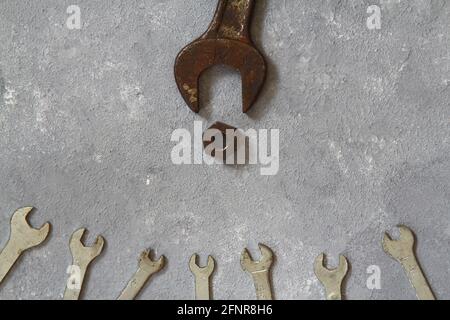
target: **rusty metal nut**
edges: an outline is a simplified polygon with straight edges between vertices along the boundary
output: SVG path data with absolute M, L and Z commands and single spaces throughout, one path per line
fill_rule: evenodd
M 238 129 L 234 127 L 221 122 L 216 122 L 204 132 L 203 137 L 203 144 L 206 154 L 221 161 L 225 162 L 230 157 L 236 154 L 238 147 L 238 138 L 236 133 Z M 230 132 L 232 132 L 232 141 L 229 141 Z M 213 144 L 213 148 L 209 148 L 212 146 Z

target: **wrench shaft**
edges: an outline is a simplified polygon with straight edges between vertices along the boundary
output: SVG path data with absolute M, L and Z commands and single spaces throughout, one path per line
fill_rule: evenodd
M 327 300 L 342 300 L 341 284 L 339 283 L 338 285 L 337 283 L 333 285 L 329 285 L 325 287 L 326 291 Z
M 209 277 L 204 276 L 200 275 L 196 275 L 198 276 L 195 276 L 195 284 L 196 300 L 206 301 L 210 300 L 210 290 Z
M 85 276 L 87 268 L 87 266 L 75 266 L 76 268 L 75 274 L 69 278 L 67 285 L 65 290 L 63 299 L 66 300 L 78 300 L 80 296 Z M 75 283 L 69 283 L 73 278 L 75 281 Z
M 412 285 L 416 289 L 416 294 L 419 300 L 435 300 L 434 295 L 425 277 L 417 259 L 414 254 L 413 254 L 400 261 L 402 265 L 405 270 Z
M 3 283 L 2 282 L 20 256 L 23 251 L 23 249 L 17 247 L 12 241 L 8 241 L 8 242 L 5 247 L 0 254 L 0 283 Z
M 254 0 L 219 0 L 219 3 L 214 18 L 207 31 L 202 37 L 204 39 L 229 39 L 251 43 L 249 32 L 250 22 L 251 24 L 251 18 L 254 6 Z
M 252 273 L 253 278 L 256 291 L 256 296 L 258 300 L 266 301 L 271 300 L 273 300 L 271 287 L 270 280 L 270 271 L 268 270 L 264 270 L 264 271 Z
M 139 268 L 132 278 L 128 283 L 126 287 L 121 294 L 118 299 L 119 300 L 134 300 L 153 274 L 153 272 L 148 272 L 150 271 L 140 268 Z

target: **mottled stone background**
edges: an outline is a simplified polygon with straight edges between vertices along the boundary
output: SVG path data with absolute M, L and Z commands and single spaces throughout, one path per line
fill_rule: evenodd
M 323 289 L 312 272 L 313 259 L 323 251 L 329 253 L 331 265 L 336 263 L 339 252 L 347 255 L 353 267 L 345 289 L 348 299 L 415 299 L 414 293 L 399 265 L 381 251 L 382 232 L 400 223 L 410 225 L 418 235 L 417 254 L 438 298 L 450 298 L 450 105 L 450 2 L 446 0 L 258 0 L 252 35 L 269 62 L 268 79 L 260 99 L 248 116 L 241 113 L 241 90 L 239 74 L 221 66 L 208 71 L 202 82 L 204 110 L 198 116 L 188 110 L 177 90 L 172 71 L 175 57 L 180 49 L 204 31 L 212 17 L 217 1 L 143 0 L 0 0 L 0 247 L 8 240 L 10 216 L 16 208 L 29 205 L 39 208 L 29 219 L 36 227 L 48 220 L 53 226 L 50 239 L 43 246 L 27 253 L 1 286 L 0 299 L 61 299 L 67 278 L 66 267 L 72 262 L 67 243 L 72 232 L 83 226 L 89 228 L 88 244 L 100 233 L 108 240 L 104 253 L 91 268 L 84 299 L 115 299 L 136 269 L 139 252 L 149 247 L 168 257 L 168 267 L 143 291 L 141 299 L 193 299 L 193 278 L 187 266 L 191 253 L 214 254 L 218 265 L 214 281 L 215 299 L 252 299 L 255 295 L 251 278 L 240 269 L 239 255 L 247 244 L 254 251 L 258 241 L 273 247 L 278 259 L 273 272 L 275 296 L 280 299 L 324 299 Z M 206 125 L 218 120 L 246 129 L 280 129 L 280 170 L 278 176 L 262 177 L 258 167 L 176 166 L 171 163 L 171 133 L 178 128 L 192 129 L 195 120 L 203 120 Z M 367 266 L 379 265 L 382 272 L 382 291 L 366 289 Z M 369 30 L 366 26 L 368 5 L 379 5 L 382 9 L 382 30 Z M 66 8 L 73 3 L 81 7 L 82 30 L 68 30 Z

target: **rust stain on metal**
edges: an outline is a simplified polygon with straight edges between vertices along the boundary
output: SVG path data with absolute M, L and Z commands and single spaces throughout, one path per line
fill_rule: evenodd
M 184 48 L 177 57 L 175 65 L 175 76 L 178 87 L 185 101 L 194 112 L 200 112 L 199 95 L 199 79 L 203 71 L 214 65 L 222 64 L 230 66 L 240 72 L 242 80 L 243 113 L 248 112 L 255 102 L 265 81 L 267 67 L 263 56 L 254 45 L 250 35 L 250 27 L 255 4 L 255 0 L 219 0 L 215 15 L 207 31 L 199 38 Z

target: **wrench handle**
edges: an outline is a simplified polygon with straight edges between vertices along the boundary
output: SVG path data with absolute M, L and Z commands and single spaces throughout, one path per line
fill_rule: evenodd
M 408 275 L 410 281 L 412 285 L 416 290 L 416 294 L 419 300 L 435 300 L 435 297 L 427 281 L 423 272 L 415 255 L 410 255 L 405 259 L 401 261 L 404 268 Z
M 118 298 L 118 300 L 134 300 L 145 285 L 147 282 L 155 272 L 148 272 L 150 271 L 142 268 L 139 268 L 136 272 L 132 278 L 128 283 L 126 287 Z
M 326 294 L 327 300 L 332 301 L 338 301 L 342 300 L 342 290 L 341 288 L 342 284 L 340 283 L 338 284 L 332 284 L 334 285 L 329 284 L 328 287 L 324 288 L 326 289 Z
M 73 267 L 78 267 L 76 268 L 80 271 L 74 276 L 78 278 L 77 280 L 76 278 L 76 283 L 70 285 L 70 286 L 74 286 L 73 288 L 69 287 L 69 281 L 73 278 L 71 277 L 69 278 L 64 294 L 63 300 L 79 300 L 87 268 L 87 266 L 78 266 L 74 265 Z
M 256 291 L 256 294 L 257 300 L 266 301 L 273 300 L 273 299 L 270 280 L 270 271 L 266 270 L 266 271 L 252 273 L 253 278 Z
M 207 301 L 211 299 L 209 277 L 200 275 L 195 277 L 195 286 L 196 300 L 205 301 Z
M 218 6 L 214 18 L 207 31 L 201 38 L 206 39 L 228 39 L 242 41 L 251 44 L 250 30 L 249 32 L 255 1 L 253 0 L 219 0 Z
M 11 269 L 20 256 L 23 251 L 23 250 L 14 247 L 11 243 L 11 241 L 8 241 L 8 242 L 3 250 L 1 251 L 0 256 L 0 285 L 4 279 Z

